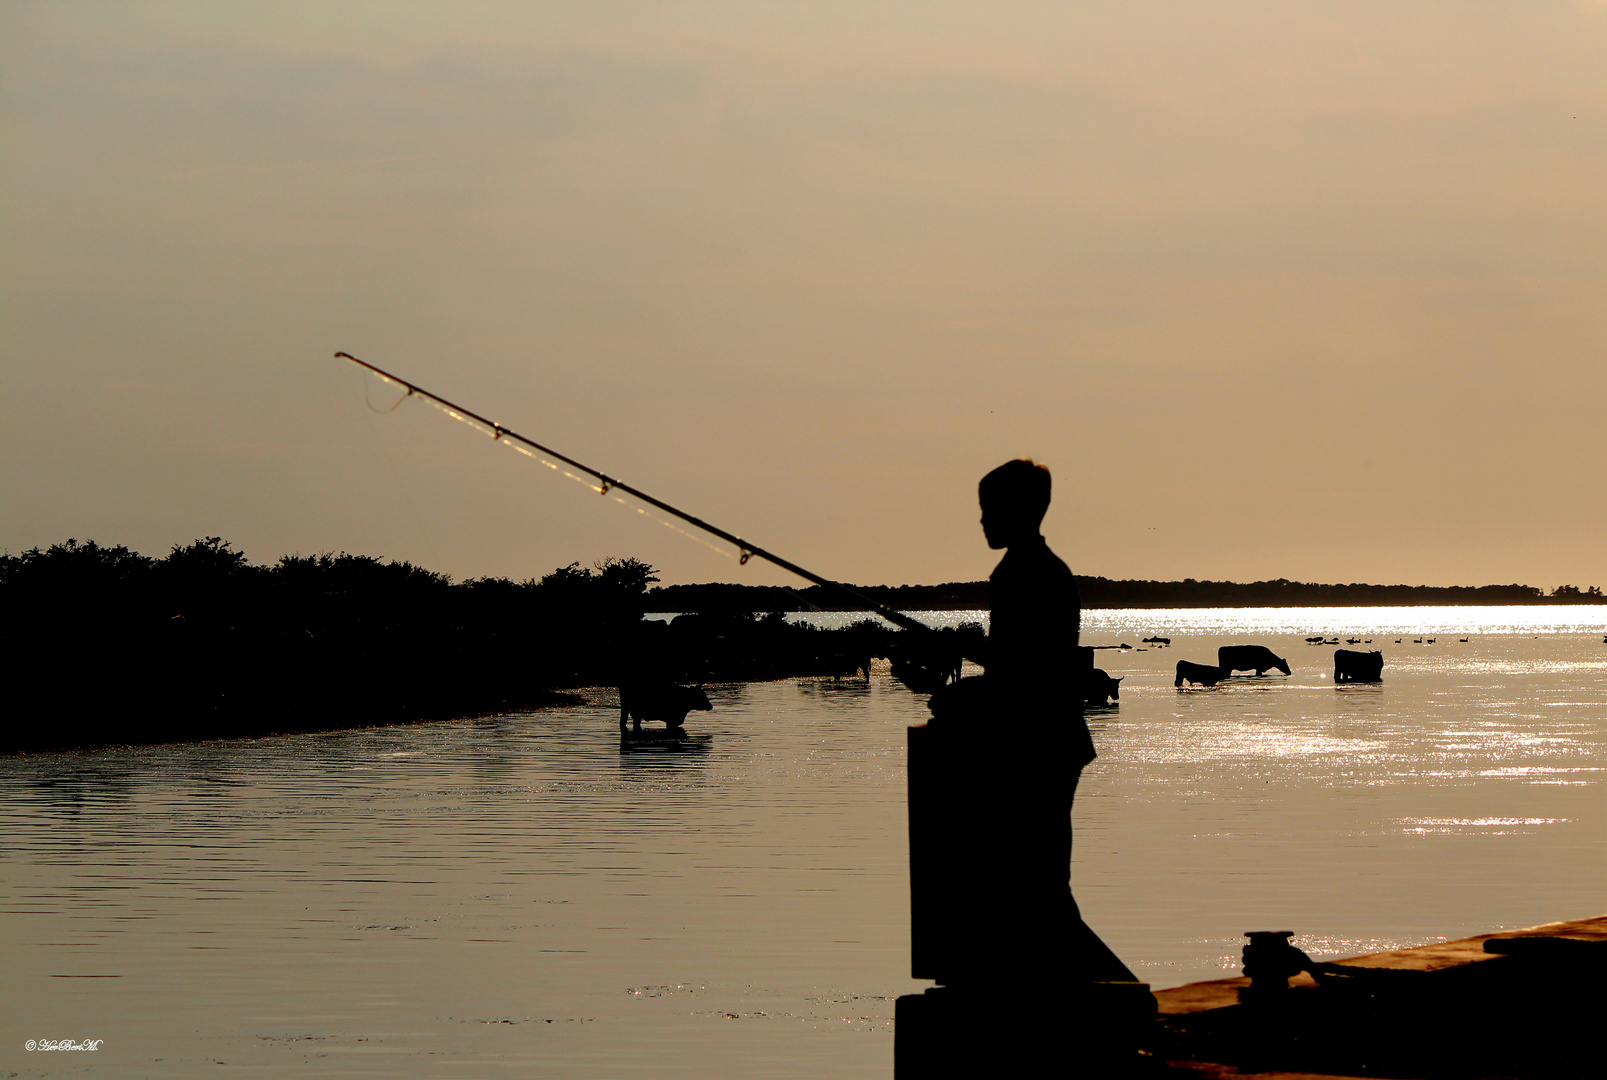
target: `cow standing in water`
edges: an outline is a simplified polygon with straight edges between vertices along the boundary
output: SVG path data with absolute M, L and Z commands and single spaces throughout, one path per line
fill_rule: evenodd
M 1183 687 L 1185 683 L 1196 683 L 1212 688 L 1222 679 L 1231 674 L 1222 668 L 1179 660 L 1176 667 L 1175 687 Z
M 1381 682 L 1383 659 L 1381 651 L 1376 650 L 1365 652 L 1340 649 L 1334 653 L 1334 680 L 1336 684 L 1346 682 Z
M 1292 674 L 1287 662 L 1284 658 L 1276 656 L 1268 647 L 1260 645 L 1233 645 L 1220 647 L 1218 651 L 1219 667 L 1229 676 L 1236 670 L 1254 670 L 1257 676 L 1261 676 L 1271 669 L 1277 669 L 1285 675 Z
M 686 687 L 667 682 L 637 682 L 621 685 L 620 690 L 620 727 L 622 732 L 627 731 L 627 720 L 634 720 L 634 730 L 640 733 L 642 721 L 662 721 L 669 731 L 676 731 L 684 725 L 686 715 L 691 711 L 712 711 L 712 706 L 702 687 Z
M 1113 677 L 1103 670 L 1095 668 L 1089 671 L 1084 687 L 1084 701 L 1087 706 L 1102 707 L 1109 701 L 1119 701 L 1119 685 L 1124 677 Z

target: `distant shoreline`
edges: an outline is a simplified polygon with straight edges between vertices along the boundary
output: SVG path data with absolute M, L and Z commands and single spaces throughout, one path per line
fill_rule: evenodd
M 1084 609 L 1387 607 L 1607 605 L 1607 594 L 1565 586 L 1548 595 L 1539 588 L 1517 584 L 1470 587 L 1303 583 L 1282 579 L 1249 583 L 1186 580 L 1180 581 L 1119 580 L 1081 576 L 1077 579 Z M 753 586 L 729 583 L 659 586 L 648 591 L 647 606 L 652 611 L 866 611 L 819 585 L 794 590 L 783 586 Z M 871 599 L 902 611 L 986 610 L 988 606 L 986 581 L 910 586 L 850 586 Z
M 0 559 L 0 651 L 11 663 L 8 723 L 0 723 L 0 753 L 235 737 L 492 715 L 559 703 L 565 689 L 642 682 L 717 682 L 848 675 L 869 670 L 870 658 L 893 656 L 903 631 L 859 615 L 865 609 L 835 589 L 714 584 L 647 587 L 658 580 L 652 567 L 636 559 L 607 559 L 591 568 L 573 564 L 525 581 L 479 578 L 459 583 L 421 567 L 342 553 L 283 557 L 271 565 L 253 565 L 221 537 L 205 537 L 154 559 L 122 547 L 72 540 Z M 1522 585 L 1469 588 L 1307 584 L 1282 580 L 1258 583 L 1117 581 L 1086 576 L 1078 580 L 1084 609 L 1409 606 L 1598 604 L 1607 622 L 1607 602 L 1598 590 L 1558 589 L 1548 596 Z M 859 589 L 868 599 L 897 610 L 979 612 L 988 608 L 986 581 Z M 852 613 L 839 628 L 786 619 L 783 613 L 809 610 Z M 980 626 L 941 627 L 957 657 L 982 638 Z M 644 612 L 679 612 L 692 618 L 643 622 Z

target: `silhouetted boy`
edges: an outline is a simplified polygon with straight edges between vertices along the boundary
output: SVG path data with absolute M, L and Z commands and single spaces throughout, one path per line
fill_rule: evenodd
M 1085 664 L 1079 647 L 1080 597 L 1072 572 L 1048 547 L 1039 530 L 1050 501 L 1052 479 L 1047 469 L 1028 460 L 1015 460 L 988 473 L 979 484 L 982 529 L 990 548 L 1007 550 L 989 580 L 990 627 L 986 668 L 990 692 L 996 699 L 1031 713 L 1016 718 L 1036 728 L 1050 725 L 1062 750 L 1060 765 L 1078 771 L 1097 755 L 1080 711 Z
M 976 810 L 969 815 L 961 847 L 970 851 L 974 869 L 961 888 L 977 922 L 963 948 L 962 981 L 1006 979 L 1015 984 L 1072 980 L 1132 980 L 1136 978 L 1084 924 L 1070 890 L 1071 806 L 1081 771 L 1097 755 L 1082 713 L 1083 684 L 1088 663 L 1079 645 L 1080 598 L 1072 572 L 1048 547 L 1039 530 L 1050 501 L 1051 479 L 1046 467 L 1018 459 L 989 472 L 979 484 L 983 531 L 990 548 L 1007 550 L 988 581 L 991 619 L 983 690 L 987 716 L 974 718 L 967 726 L 990 743 L 974 757 Z
M 1046 1071 L 1100 1077 L 1130 1075 L 1155 1004 L 1147 989 L 1083 922 L 1070 890 L 1071 806 L 1081 771 L 1096 755 L 1081 709 L 1091 654 L 1079 648 L 1080 600 L 1074 577 L 1038 532 L 1050 499 L 1050 473 L 1029 460 L 1017 460 L 992 471 L 979 484 L 982 524 L 990 548 L 1007 550 L 988 582 L 992 623 L 983 660 L 987 674 L 944 685 L 931 696 L 932 722 L 910 730 L 912 974 L 942 985 L 898 1000 L 894 1076 L 927 1078 L 1034 1075 Z M 937 664 L 914 665 L 917 690 Z

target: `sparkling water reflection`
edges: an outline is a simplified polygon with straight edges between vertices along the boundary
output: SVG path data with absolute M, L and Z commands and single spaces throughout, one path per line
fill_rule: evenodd
M 0 760 L 5 838 L 0 923 L 7 955 L 0 1068 L 26 1075 L 188 1076 L 231 1066 L 281 1074 L 475 1076 L 504 1071 L 563 1076 L 887 1076 L 893 997 L 909 990 L 903 728 L 925 718 L 921 702 L 880 674 L 869 682 L 799 681 L 711 688 L 716 711 L 692 719 L 715 740 L 696 754 L 620 754 L 607 692 L 592 706 L 449 724 Z M 1555 621 L 1559 609 L 1498 609 L 1503 624 L 1479 623 L 1431 646 L 1392 639 L 1452 624 L 1321 608 L 1321 623 L 1251 612 L 1088 612 L 1090 644 L 1172 636 L 1173 647 L 1100 651 L 1100 666 L 1123 678 L 1121 706 L 1091 717 L 1101 754 L 1079 792 L 1075 877 L 1088 920 L 1155 986 L 1215 976 L 1235 964 L 1243 930 L 1289 928 L 1316 955 L 1342 955 L 1599 912 L 1606 885 L 1607 654 L 1599 626 Z M 1211 662 L 1218 644 L 1257 640 L 1288 657 L 1295 673 L 1179 691 L 1170 684 L 1176 659 Z M 1387 654 L 1383 685 L 1331 685 L 1331 652 L 1301 638 L 1353 631 Z M 27 1054 L 28 1039 L 105 1039 L 95 1053 Z M 1054 752 L 1054 733 L 1012 729 L 1024 753 Z
M 1510 635 L 1519 634 L 1607 635 L 1607 608 L 1588 605 L 1509 606 L 1418 606 L 1351 608 L 1321 607 L 1299 608 L 1092 609 L 1082 613 L 1085 634 L 1118 629 L 1148 628 L 1178 634 L 1339 634 L 1365 631 L 1379 635 L 1471 633 Z M 920 611 L 909 614 L 935 627 L 951 627 L 969 623 L 987 624 L 986 610 Z M 794 612 L 787 618 L 834 629 L 872 616 L 859 612 Z M 674 618 L 672 612 L 647 616 L 658 619 Z

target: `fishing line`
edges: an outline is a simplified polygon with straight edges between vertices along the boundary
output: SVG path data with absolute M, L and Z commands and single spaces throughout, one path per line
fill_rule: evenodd
M 539 461 L 575 481 L 630 508 L 731 558 L 731 553 L 667 520 L 657 519 L 645 509 L 628 503 L 622 495 L 630 496 L 736 548 L 738 560 L 743 565 L 756 556 L 812 582 L 843 594 L 902 629 L 935 633 L 932 628 L 849 587 L 815 573 L 656 498 L 643 491 L 400 378 L 376 366 L 342 351 L 334 355 L 359 365 L 387 383 L 407 389 L 401 400 L 417 396 L 452 418 Z
M 412 498 L 412 488 L 405 483 L 388 441 L 378 426 L 372 426 L 371 430 L 375 441 L 379 445 L 393 479 L 395 489 L 401 493 L 401 500 L 421 539 L 425 550 L 433 562 L 439 565 L 440 560 L 418 508 L 416 500 Z M 405 393 L 387 409 L 375 409 L 370 395 L 371 383 L 358 372 L 358 377 L 361 381 L 365 404 L 371 413 L 382 416 L 392 413 L 412 394 Z M 370 424 L 377 425 L 378 421 L 371 417 Z
M 365 403 L 371 412 L 382 415 L 394 412 L 411 394 L 405 393 L 386 409 L 375 408 L 370 394 L 371 384 L 365 378 L 362 382 Z

